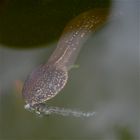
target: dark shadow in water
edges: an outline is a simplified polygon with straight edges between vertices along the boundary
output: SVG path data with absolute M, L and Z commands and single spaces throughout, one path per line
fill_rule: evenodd
M 41 47 L 41 45 L 44 45 L 52 42 L 58 39 L 61 34 L 61 33 L 67 22 L 73 18 L 75 16 L 86 10 L 94 8 L 103 7 L 103 8 L 110 7 L 111 3 L 111 0 L 72 0 L 68 1 L 64 0 L 59 1 L 57 0 L 3 0 L 1 1 L 0 2 L 0 44 L 7 47 L 18 48 L 18 49 L 22 48 L 26 49 L 28 48 Z

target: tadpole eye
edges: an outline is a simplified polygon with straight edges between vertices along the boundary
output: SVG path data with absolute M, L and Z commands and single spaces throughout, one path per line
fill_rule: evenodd
M 24 98 L 26 103 L 31 105 L 32 106 L 36 104 L 39 104 L 44 102 L 54 97 L 65 85 L 67 81 L 68 76 L 67 71 L 63 69 L 59 69 L 59 68 L 53 65 L 44 65 L 42 66 L 41 66 L 31 73 L 25 82 L 23 89 L 23 90 L 22 94 Z

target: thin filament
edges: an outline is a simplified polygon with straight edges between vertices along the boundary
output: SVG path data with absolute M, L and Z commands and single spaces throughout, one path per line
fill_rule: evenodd
M 46 116 L 53 114 L 64 116 L 80 117 L 91 117 L 95 116 L 96 112 L 86 112 L 80 111 L 69 109 L 62 108 L 58 107 L 47 107 L 49 106 L 42 104 L 44 105 L 40 104 L 42 105 L 39 105 L 36 109 L 28 106 L 26 104 L 25 109 L 26 109 L 32 112 L 34 111 L 36 114 L 43 116 L 48 115 Z

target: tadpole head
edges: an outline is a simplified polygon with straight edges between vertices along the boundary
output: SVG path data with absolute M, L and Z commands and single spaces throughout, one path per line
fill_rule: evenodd
M 31 106 L 33 106 L 37 104 L 43 103 L 48 100 L 52 98 L 64 87 L 66 83 L 68 78 L 68 74 L 66 70 L 53 65 L 42 65 L 36 69 L 29 75 L 25 81 L 22 92 L 22 95 L 27 105 L 28 104 Z

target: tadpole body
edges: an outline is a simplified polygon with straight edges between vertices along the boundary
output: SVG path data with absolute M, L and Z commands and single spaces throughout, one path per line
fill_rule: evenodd
M 77 16 L 68 23 L 64 29 L 64 30 L 58 42 L 58 44 L 52 55 L 50 57 L 47 63 L 38 67 L 28 76 L 26 81 L 25 81 L 22 93 L 24 99 L 26 103 L 33 107 L 34 106 L 38 104 L 43 103 L 48 100 L 52 98 L 60 92 L 63 88 L 67 82 L 68 78 L 68 72 L 74 63 L 79 53 L 81 48 L 85 42 L 90 36 L 92 33 L 96 32 L 98 28 L 102 27 L 102 26 L 105 22 L 108 16 L 108 12 L 107 9 L 94 9 L 85 12 Z

